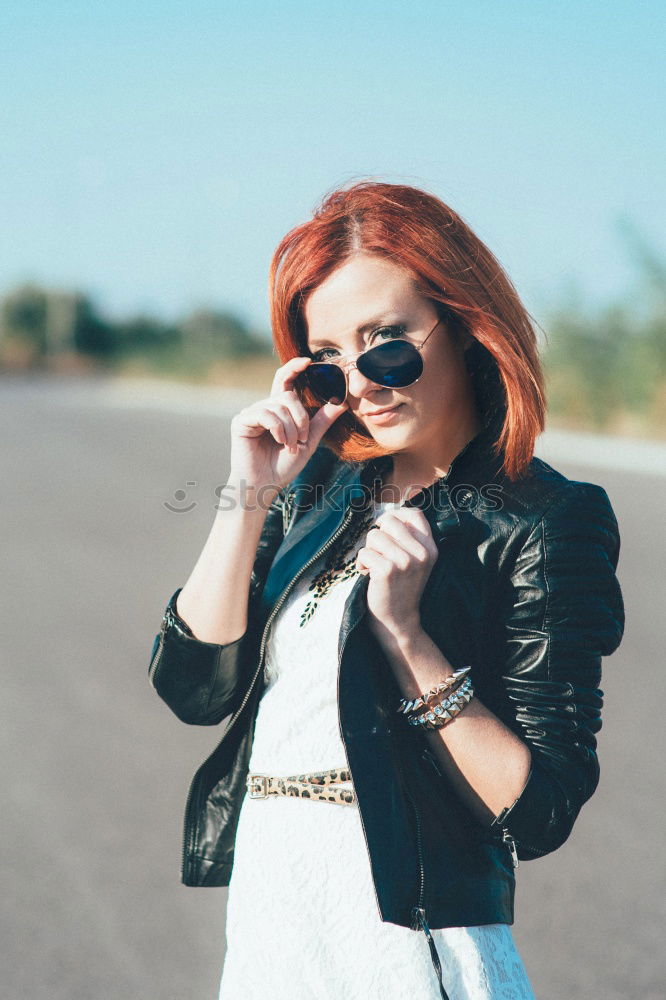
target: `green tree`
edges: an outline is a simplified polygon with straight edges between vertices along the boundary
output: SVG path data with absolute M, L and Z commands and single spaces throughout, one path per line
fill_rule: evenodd
M 46 325 L 47 321 L 47 296 L 44 290 L 33 284 L 24 284 L 6 295 L 2 303 L 2 334 L 3 348 L 12 341 L 25 347 L 34 359 L 40 358 L 46 353 L 47 337 Z
M 118 345 L 116 329 L 113 324 L 102 318 L 94 304 L 88 296 L 81 294 L 77 294 L 75 300 L 73 342 L 75 349 L 83 354 L 104 358 L 108 358 L 117 351 Z
M 661 257 L 625 218 L 617 224 L 638 276 L 636 288 L 619 300 L 593 310 L 586 308 L 580 296 L 574 293 L 569 300 L 551 312 L 548 324 L 549 336 L 543 353 L 550 411 L 561 423 L 599 430 L 612 430 L 628 419 L 637 429 L 664 434 L 666 430 L 666 265 Z
M 210 359 L 225 358 L 239 358 L 260 353 L 266 353 L 269 349 L 269 345 L 251 332 L 243 322 L 231 313 L 209 309 L 199 309 L 186 318 L 180 323 L 183 339 L 184 350 L 187 355 Z

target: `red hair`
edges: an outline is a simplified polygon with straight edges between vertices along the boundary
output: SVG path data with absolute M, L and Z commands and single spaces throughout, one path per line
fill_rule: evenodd
M 337 189 L 324 198 L 311 219 L 288 232 L 275 250 L 269 271 L 269 294 L 274 345 L 281 364 L 308 353 L 304 307 L 307 296 L 351 256 L 362 251 L 386 257 L 410 272 L 418 291 L 432 302 L 442 318 L 457 332 L 467 331 L 476 342 L 464 353 L 484 423 L 499 419 L 501 430 L 493 448 L 503 455 L 503 470 L 511 481 L 525 474 L 533 455 L 535 439 L 545 426 L 545 395 L 543 375 L 532 321 L 514 286 L 494 255 L 453 210 L 431 193 L 405 185 L 362 180 L 347 189 Z M 345 461 L 361 461 L 389 453 L 346 411 L 328 430 L 322 441 Z

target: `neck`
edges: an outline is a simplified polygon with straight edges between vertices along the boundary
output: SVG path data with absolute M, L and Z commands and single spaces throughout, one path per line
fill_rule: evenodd
M 392 468 L 388 470 L 383 485 L 389 485 L 404 498 L 408 487 L 416 485 L 425 488 L 448 473 L 453 460 L 471 439 L 475 437 L 482 429 L 482 423 L 477 414 L 473 413 L 451 430 L 445 442 L 439 442 L 437 452 L 430 448 L 422 447 L 401 451 L 394 453 Z

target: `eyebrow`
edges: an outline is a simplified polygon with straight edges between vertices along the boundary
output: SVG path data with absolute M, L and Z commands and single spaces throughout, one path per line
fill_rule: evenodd
M 388 321 L 380 315 L 380 316 L 367 321 L 356 328 L 356 333 L 362 335 L 378 327 L 385 325 L 393 325 L 393 323 L 398 321 Z M 334 343 L 329 339 L 325 339 L 321 340 L 316 340 L 310 345 L 310 350 L 314 350 L 318 347 Z

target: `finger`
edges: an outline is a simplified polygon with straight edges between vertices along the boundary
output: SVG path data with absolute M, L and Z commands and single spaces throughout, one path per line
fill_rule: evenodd
M 293 384 L 297 376 L 312 362 L 311 358 L 304 356 L 301 356 L 291 359 L 278 369 L 275 373 L 273 380 L 271 391 L 271 396 L 276 395 L 282 392 L 293 388 Z
M 432 539 L 432 533 L 429 521 L 421 509 L 402 506 L 387 512 L 378 518 L 378 523 L 381 523 L 382 518 L 388 514 L 392 515 L 401 521 L 425 544 L 427 539 Z
M 358 552 L 356 558 L 356 564 L 360 571 L 369 574 L 374 573 L 377 575 L 387 574 L 390 570 L 392 565 L 381 553 L 371 550 L 366 547 L 362 547 Z
M 281 402 L 271 400 L 268 405 L 268 409 L 272 410 L 282 420 L 286 435 L 286 444 L 292 451 L 296 451 L 299 437 L 296 423 L 289 406 Z
M 232 418 L 231 425 L 232 430 L 243 437 L 252 437 L 259 436 L 269 430 L 274 421 L 268 417 L 268 412 L 262 404 L 253 404 L 252 406 L 246 407 L 240 411 Z
M 270 398 L 257 406 L 257 412 L 263 415 L 270 413 L 280 422 L 284 431 L 283 443 L 293 451 L 296 450 L 298 439 L 298 433 L 295 422 L 292 416 L 290 409 L 284 404 Z
M 287 434 L 283 422 L 275 411 L 264 405 L 252 407 L 238 414 L 234 421 L 238 420 L 238 429 L 240 436 L 249 437 L 256 437 L 268 431 L 279 445 L 287 445 Z
M 286 406 L 289 410 L 296 427 L 298 440 L 301 443 L 307 443 L 309 434 L 310 418 L 304 406 L 295 391 L 289 390 L 282 393 L 276 398 Z
M 412 563 L 413 557 L 411 552 L 405 548 L 394 538 L 384 531 L 380 530 L 378 531 L 369 532 L 366 538 L 365 547 L 382 555 L 391 562 L 394 567 L 402 572 L 406 571 Z
M 319 440 L 333 423 L 337 419 L 348 409 L 347 403 L 336 404 L 327 402 L 317 410 L 317 411 L 310 419 L 310 439 L 311 443 L 318 443 Z
M 379 517 L 377 524 L 380 529 L 380 534 L 392 539 L 419 562 L 426 562 L 433 554 L 432 547 L 428 545 L 426 535 L 421 531 L 416 532 L 413 527 L 390 513 L 385 513 Z
M 409 507 L 404 505 L 396 507 L 388 512 L 400 517 L 406 522 L 411 522 L 416 525 L 420 525 L 424 528 L 429 527 L 428 521 L 422 509 L 417 507 Z

